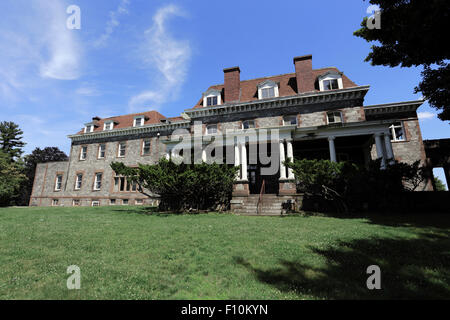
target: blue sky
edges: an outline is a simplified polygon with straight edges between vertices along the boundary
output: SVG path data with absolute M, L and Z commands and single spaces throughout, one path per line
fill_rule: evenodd
M 145 0 L 3 0 L 0 4 L 0 119 L 17 122 L 24 131 L 27 154 L 36 147 L 57 146 L 66 152 L 70 151 L 70 140 L 65 136 L 76 132 L 94 116 L 104 117 L 155 109 L 167 116 L 177 116 L 185 109 L 192 107 L 211 84 L 223 83 L 223 68 L 240 65 L 242 80 L 252 78 L 294 72 L 292 57 L 300 55 L 313 54 L 313 68 L 336 66 L 358 85 L 372 85 L 365 101 L 365 105 L 419 99 L 421 95 L 412 93 L 420 78 L 420 68 L 398 68 L 374 67 L 364 61 L 371 45 L 353 35 L 366 13 L 369 2 L 360 0 L 340 1 L 239 1 L 185 0 L 181 1 Z M 425 139 L 450 137 L 448 123 L 436 119 L 436 111 L 425 104 L 419 109 L 422 133 Z M 81 8 L 81 30 L 66 29 L 66 8 L 73 4 Z

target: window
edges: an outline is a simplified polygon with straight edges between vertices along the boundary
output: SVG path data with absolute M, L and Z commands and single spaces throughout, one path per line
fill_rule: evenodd
M 262 98 L 264 99 L 266 98 L 270 98 L 275 96 L 275 92 L 274 87 L 269 87 L 271 88 L 265 88 L 261 89 Z
M 120 142 L 119 144 L 118 153 L 118 157 L 124 157 L 126 154 L 126 142 Z
M 92 200 L 91 205 L 93 207 L 100 206 L 100 201 L 98 200 Z
M 82 173 L 78 173 L 76 176 L 75 186 L 75 190 L 77 190 L 81 189 L 82 185 L 83 174 Z
M 405 139 L 404 130 L 402 122 L 396 122 L 389 127 L 390 131 L 390 135 L 391 141 L 404 141 Z
M 57 199 L 52 199 L 52 206 L 58 206 L 59 202 L 59 200 Z
M 138 205 L 142 205 L 143 203 L 143 199 L 135 199 L 135 204 Z
M 257 85 L 258 93 L 258 98 L 261 99 L 265 99 L 269 98 L 278 97 L 279 95 L 279 91 L 278 84 L 275 82 L 271 80 L 265 80 Z
M 253 120 L 247 120 L 242 123 L 242 128 L 244 129 L 248 129 L 255 128 L 255 121 Z
M 106 150 L 106 144 L 100 144 L 98 148 L 98 159 L 103 159 L 105 158 Z
M 80 206 L 80 204 L 81 204 L 79 199 L 73 199 L 72 204 L 72 206 Z
M 80 160 L 85 160 L 87 156 L 87 146 L 82 146 L 80 152 Z
M 116 203 L 116 199 L 110 199 L 110 205 L 115 205 Z
M 207 106 L 217 105 L 218 104 L 218 100 L 217 96 L 210 96 L 212 97 L 207 97 Z
M 211 134 L 216 134 L 217 132 L 217 124 L 212 124 L 214 125 L 208 125 L 206 128 L 206 134 L 210 135 Z
M 293 115 L 289 116 L 285 116 L 283 119 L 283 124 L 286 125 L 297 125 L 297 116 Z
M 144 117 L 136 117 L 134 120 L 134 125 L 133 125 L 134 127 L 143 126 L 144 124 Z
M 60 191 L 62 186 L 62 181 L 63 175 L 59 174 L 56 176 L 55 185 L 55 189 L 53 190 L 57 191 Z
M 123 199 L 122 202 L 123 205 L 128 205 L 129 201 L 128 199 Z
M 331 79 L 329 80 L 324 80 L 323 82 L 323 86 L 324 90 L 330 90 L 339 89 L 338 79 Z
M 113 121 L 108 121 L 104 123 L 104 129 L 105 131 L 109 130 L 112 130 L 113 129 L 113 125 L 114 125 Z
M 96 173 L 95 175 L 94 186 L 94 190 L 99 190 L 101 189 L 102 181 L 102 173 Z
M 341 112 L 337 111 L 338 112 L 328 112 L 327 114 L 328 124 L 337 123 L 341 123 L 342 121 L 342 119 Z
M 142 151 L 142 155 L 149 155 L 151 151 L 151 141 L 149 140 L 144 140 L 143 143 Z
M 94 125 L 88 124 L 90 125 L 86 125 L 85 128 L 84 133 L 89 133 L 93 132 L 94 128 Z

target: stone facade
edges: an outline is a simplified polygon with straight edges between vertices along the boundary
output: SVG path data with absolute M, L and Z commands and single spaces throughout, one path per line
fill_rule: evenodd
M 195 139 L 195 124 L 201 123 L 201 139 L 204 146 L 210 143 L 212 135 L 207 132 L 208 126 L 217 125 L 217 133 L 231 132 L 231 139 L 227 140 L 236 165 L 242 166 L 234 188 L 235 197 L 245 197 L 260 192 L 262 179 L 259 174 L 253 175 L 260 165 L 248 163 L 249 144 L 238 138 L 245 134 L 244 121 L 253 119 L 255 132 L 264 129 L 276 130 L 279 141 L 275 144 L 280 156 L 278 173 L 266 180 L 277 188 L 280 197 L 296 194 L 292 173 L 284 167 L 283 159 L 293 158 L 296 153 L 293 146 L 298 146 L 323 155 L 323 145 L 330 149 L 325 151 L 334 162 L 345 153 L 364 153 L 365 160 L 381 157 L 388 160 L 390 153 L 398 160 L 411 163 L 417 160 L 426 161 L 416 110 L 422 102 L 415 101 L 372 106 L 364 106 L 364 97 L 369 87 L 357 86 L 335 68 L 313 69 L 310 55 L 293 59 L 297 73 L 264 78 L 240 81 L 240 68 L 225 69 L 225 85 L 211 86 L 207 92 L 217 92 L 222 95 L 217 101 L 224 101 L 221 105 L 203 106 L 204 98 L 193 109 L 187 109 L 182 117 L 168 118 L 154 111 L 102 119 L 94 117 L 84 130 L 68 137 L 72 139 L 69 161 L 38 164 L 30 204 L 34 206 L 52 206 L 131 204 L 157 204 L 158 196 L 148 197 L 138 192 L 121 177 L 116 177 L 110 166 L 111 162 L 118 161 L 130 166 L 155 163 L 162 157 L 170 157 L 178 140 L 173 135 L 181 130 L 188 137 Z M 334 90 L 320 91 L 316 82 L 326 78 L 326 72 L 333 72 L 333 77 L 340 76 L 339 81 L 332 84 L 342 86 Z M 390 126 L 399 122 L 403 124 L 405 140 L 393 141 L 389 138 Z M 276 84 L 278 89 L 268 93 L 269 97 L 259 97 L 258 84 L 263 82 Z M 336 123 L 329 123 L 327 112 L 334 112 L 340 115 Z M 297 123 L 285 123 L 286 116 L 293 116 Z M 99 157 L 99 147 L 104 147 L 104 157 Z M 77 188 L 78 175 L 82 175 L 81 187 Z M 119 154 L 120 144 L 125 149 L 123 157 Z M 81 157 L 83 148 L 87 148 L 85 158 Z M 101 185 L 95 182 L 101 172 Z M 321 143 L 311 144 L 313 140 Z M 62 179 L 58 185 L 56 179 Z M 280 96 L 273 96 L 275 91 Z M 142 120 L 142 125 L 135 125 Z M 112 127 L 107 130 L 107 123 Z

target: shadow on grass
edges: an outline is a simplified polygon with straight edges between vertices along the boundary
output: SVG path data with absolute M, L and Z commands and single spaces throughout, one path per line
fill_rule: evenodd
M 309 248 L 315 255 L 325 258 L 325 266 L 314 266 L 303 263 L 300 258 L 296 261 L 281 260 L 276 268 L 264 270 L 253 266 L 242 257 L 234 257 L 235 263 L 244 266 L 261 282 L 271 285 L 283 292 L 296 293 L 300 295 L 311 295 L 317 298 L 336 299 L 450 299 L 450 250 L 449 233 L 440 235 L 426 234 L 417 239 L 387 239 L 383 238 L 369 239 L 363 239 L 350 242 L 341 242 L 336 246 L 325 249 Z M 378 265 L 381 270 L 381 290 L 369 290 L 366 286 L 367 279 L 370 275 L 366 274 L 366 268 L 371 265 Z

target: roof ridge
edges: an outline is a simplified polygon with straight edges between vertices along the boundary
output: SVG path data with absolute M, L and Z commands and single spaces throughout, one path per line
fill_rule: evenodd
M 99 119 L 101 120 L 105 120 L 115 118 L 126 116 L 137 115 L 149 113 L 153 112 L 158 114 L 165 118 L 168 118 L 159 112 L 155 110 L 151 110 L 149 111 L 148 111 L 133 113 L 119 115 L 103 118 Z

